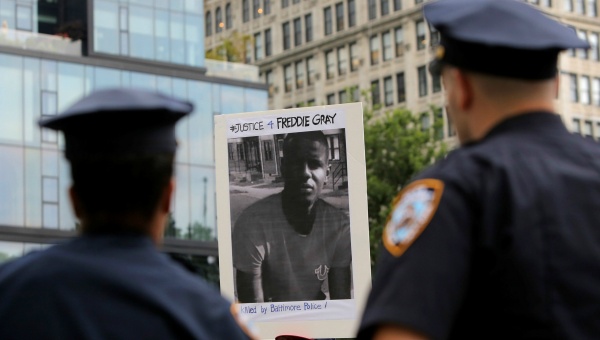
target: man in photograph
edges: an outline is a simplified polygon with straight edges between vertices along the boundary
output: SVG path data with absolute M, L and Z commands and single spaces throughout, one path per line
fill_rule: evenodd
M 238 301 L 244 303 L 323 300 L 327 298 L 334 299 L 351 299 L 351 254 L 349 220 L 345 213 L 320 198 L 329 174 L 327 139 L 321 130 L 287 134 L 283 144 L 282 174 L 284 181 L 284 189 L 255 203 L 242 212 L 233 228 L 233 264 L 236 270 L 236 282 Z

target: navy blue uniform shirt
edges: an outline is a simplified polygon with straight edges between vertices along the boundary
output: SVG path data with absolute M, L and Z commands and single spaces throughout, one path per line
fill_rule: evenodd
M 559 116 L 545 112 L 534 112 L 507 119 L 498 125 L 480 142 L 465 146 L 453 152 L 445 159 L 421 174 L 415 181 L 418 189 L 410 189 L 399 198 L 384 232 L 386 246 L 381 255 L 373 285 L 360 328 L 359 339 L 369 338 L 377 325 L 390 323 L 415 329 L 435 339 L 592 339 L 600 338 L 600 145 L 568 132 Z
M 0 339 L 248 339 L 230 314 L 230 304 L 214 289 L 156 250 L 149 238 L 135 235 L 96 235 L 80 237 L 42 251 L 29 254 L 0 267 Z

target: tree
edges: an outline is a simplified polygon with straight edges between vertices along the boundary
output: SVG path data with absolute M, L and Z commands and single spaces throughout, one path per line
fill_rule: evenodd
M 220 60 L 224 61 L 233 62 L 244 63 L 246 58 L 246 53 L 249 45 L 253 44 L 253 38 L 249 35 L 241 35 L 235 31 L 228 37 L 223 39 L 221 44 L 212 49 L 206 51 L 205 57 L 208 59 Z
M 434 161 L 443 157 L 447 151 L 445 143 L 439 139 L 439 133 L 443 127 L 443 121 L 440 116 L 440 110 L 431 106 L 430 111 L 417 115 L 405 109 L 399 109 L 375 116 L 372 111 L 366 109 L 364 115 L 364 126 L 368 197 L 371 254 L 372 268 L 376 260 L 381 242 L 381 235 L 391 208 L 391 203 L 400 190 L 419 172 Z M 428 124 L 432 119 L 434 124 Z

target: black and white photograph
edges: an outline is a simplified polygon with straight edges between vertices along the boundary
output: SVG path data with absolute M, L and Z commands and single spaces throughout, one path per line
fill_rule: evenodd
M 352 277 L 351 273 L 352 257 L 350 232 L 346 143 L 345 129 L 331 129 L 228 139 L 229 187 L 232 228 L 232 250 L 236 298 L 241 303 L 249 303 L 352 299 Z

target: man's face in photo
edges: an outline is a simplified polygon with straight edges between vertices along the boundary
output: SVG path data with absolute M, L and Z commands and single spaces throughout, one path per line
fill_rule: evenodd
M 320 194 L 323 187 L 327 183 L 328 169 L 327 146 L 323 144 L 322 140 L 300 135 L 291 138 L 285 150 L 283 172 L 287 197 L 291 198 L 296 203 L 310 206 L 316 201 Z

